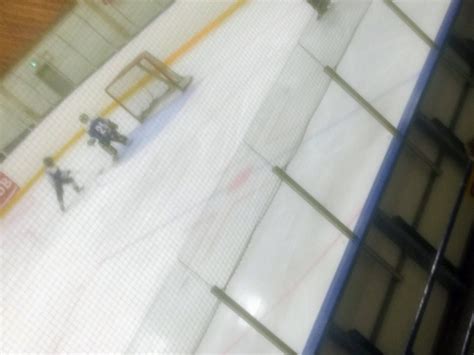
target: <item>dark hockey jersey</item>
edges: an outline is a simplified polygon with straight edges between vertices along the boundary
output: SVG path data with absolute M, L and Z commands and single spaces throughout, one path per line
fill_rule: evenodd
M 98 117 L 91 121 L 88 129 L 88 133 L 90 137 L 95 138 L 101 142 L 107 142 L 111 140 L 114 134 L 114 131 L 117 127 L 117 125 L 109 120 L 99 117 Z
M 57 167 L 55 165 L 54 167 L 50 167 L 46 168 L 46 172 L 50 180 L 53 185 L 62 183 L 63 180 L 67 179 L 67 178 L 69 174 L 67 171 L 63 171 Z

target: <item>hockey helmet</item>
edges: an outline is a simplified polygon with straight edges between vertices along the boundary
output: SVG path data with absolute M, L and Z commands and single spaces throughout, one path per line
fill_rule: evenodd
M 89 116 L 86 114 L 84 113 L 80 115 L 79 118 L 80 122 L 84 124 L 88 123 L 89 119 Z

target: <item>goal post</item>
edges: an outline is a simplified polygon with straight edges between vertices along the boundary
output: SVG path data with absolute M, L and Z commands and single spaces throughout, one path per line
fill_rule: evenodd
M 168 66 L 145 50 L 124 67 L 106 88 L 106 93 L 118 104 L 139 121 L 143 122 L 153 111 L 160 104 L 175 91 L 184 91 L 192 81 L 192 77 L 179 75 Z

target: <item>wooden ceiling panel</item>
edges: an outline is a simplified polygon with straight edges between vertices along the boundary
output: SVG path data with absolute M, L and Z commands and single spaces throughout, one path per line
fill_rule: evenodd
M 0 5 L 0 78 L 23 57 L 60 18 L 73 8 L 76 0 L 1 0 Z

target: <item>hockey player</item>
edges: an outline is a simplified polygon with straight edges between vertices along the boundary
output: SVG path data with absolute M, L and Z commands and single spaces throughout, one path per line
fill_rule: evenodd
M 65 213 L 64 198 L 64 185 L 71 184 L 76 193 L 82 192 L 82 189 L 71 176 L 70 170 L 62 170 L 58 167 L 56 165 L 53 158 L 49 157 L 45 157 L 43 161 L 46 169 L 46 173 L 54 187 L 56 192 L 57 199 L 59 203 L 61 211 Z
M 327 11 L 330 4 L 330 0 L 307 0 L 308 3 L 316 10 L 318 14 L 318 18 L 321 18 Z
M 123 145 L 128 145 L 128 138 L 118 132 L 118 125 L 110 120 L 99 117 L 96 118 L 91 121 L 87 114 L 80 114 L 80 122 L 86 126 L 86 130 L 90 137 L 88 144 L 93 146 L 97 140 L 102 148 L 108 153 L 112 156 L 115 162 L 118 158 L 118 154 L 117 149 L 112 146 L 111 142 L 117 142 Z

